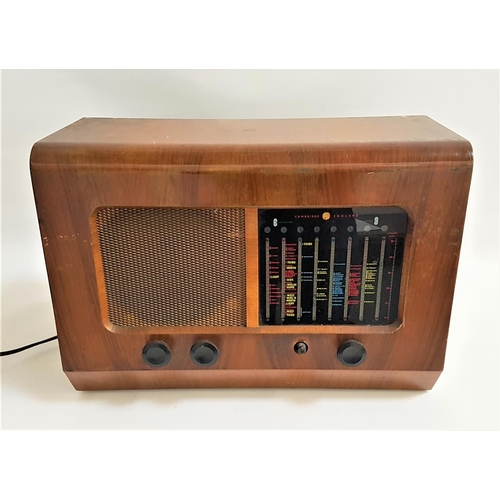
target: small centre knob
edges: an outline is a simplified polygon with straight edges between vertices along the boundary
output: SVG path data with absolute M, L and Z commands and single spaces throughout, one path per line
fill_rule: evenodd
M 308 350 L 308 345 L 304 342 L 298 342 L 294 345 L 294 349 L 295 353 L 300 354 L 298 355 L 305 354 Z

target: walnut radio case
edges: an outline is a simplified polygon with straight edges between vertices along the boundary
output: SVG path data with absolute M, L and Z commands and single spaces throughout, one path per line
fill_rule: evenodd
M 401 117 L 276 120 L 218 120 L 82 119 L 36 143 L 31 154 L 31 173 L 57 329 L 63 368 L 76 390 L 214 387 L 289 387 L 431 389 L 443 369 L 454 288 L 472 168 L 472 149 L 469 142 L 425 116 Z

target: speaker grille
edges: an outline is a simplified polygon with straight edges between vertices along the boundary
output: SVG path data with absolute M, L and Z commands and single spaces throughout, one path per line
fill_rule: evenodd
M 170 326 L 244 326 L 246 321 L 245 250 L 245 236 L 244 209 L 127 208 L 103 208 L 95 214 L 103 268 L 109 319 L 114 325 L 126 327 Z

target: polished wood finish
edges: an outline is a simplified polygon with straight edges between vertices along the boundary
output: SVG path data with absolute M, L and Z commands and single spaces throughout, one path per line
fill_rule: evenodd
M 297 120 L 161 120 L 83 119 L 35 144 L 31 157 L 31 172 L 64 369 L 77 390 L 176 387 L 331 387 L 431 389 L 443 368 L 458 260 L 472 169 L 472 149 L 469 142 L 425 116 Z M 246 209 L 247 325 L 243 327 L 213 327 L 123 328 L 109 324 L 93 216 L 96 209 L 107 206 L 168 207 L 241 207 Z M 378 206 L 401 206 L 409 214 L 409 232 L 405 252 L 398 322 L 387 326 L 258 326 L 257 253 L 257 208 L 278 207 Z M 140 357 L 143 346 L 152 339 L 164 339 L 174 352 L 170 363 L 163 368 L 149 368 Z M 219 361 L 209 368 L 197 368 L 189 358 L 189 347 L 200 338 L 212 340 L 220 349 Z M 336 347 L 349 338 L 362 342 L 369 355 L 360 367 L 345 368 L 336 358 Z M 293 344 L 299 340 L 307 341 L 310 350 L 303 357 L 293 353 Z
M 258 328 L 259 324 L 259 318 L 258 261 L 258 209 L 254 208 L 246 208 L 245 213 L 246 267 L 246 306 L 247 312 L 246 327 Z
M 360 370 L 356 371 L 344 370 L 282 370 L 276 369 L 267 371 L 240 369 L 236 370 L 221 370 L 213 371 L 208 378 L 201 370 L 151 371 L 66 372 L 72 384 L 80 390 L 109 390 L 181 388 L 243 388 L 254 387 L 273 388 L 277 387 L 288 388 L 388 389 L 411 390 L 426 390 L 433 386 L 440 375 L 441 371 L 372 371 Z

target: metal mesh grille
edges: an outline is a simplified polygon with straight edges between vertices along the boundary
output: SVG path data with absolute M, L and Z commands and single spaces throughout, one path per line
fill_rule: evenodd
M 126 327 L 149 326 L 244 326 L 246 321 L 245 284 L 245 231 L 244 209 L 125 208 L 103 208 L 97 213 L 96 218 L 103 267 L 109 319 L 113 324 Z

